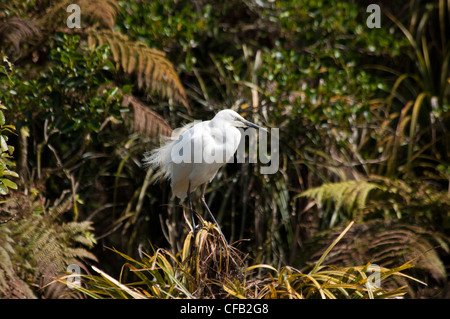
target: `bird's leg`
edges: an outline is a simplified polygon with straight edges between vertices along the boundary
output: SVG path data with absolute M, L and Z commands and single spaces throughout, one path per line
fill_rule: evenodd
M 191 215 L 192 225 L 194 233 L 195 234 L 196 229 L 196 225 L 194 215 L 193 207 L 191 198 L 190 185 L 191 185 L 189 180 L 187 194 L 189 205 L 189 207 Z
M 227 247 L 228 245 L 228 243 L 223 233 L 222 232 L 220 227 L 215 218 L 211 212 L 205 200 L 205 193 L 207 184 L 204 184 L 202 188 L 201 197 L 202 204 L 203 204 L 206 209 L 216 225 L 219 230 L 222 237 Z

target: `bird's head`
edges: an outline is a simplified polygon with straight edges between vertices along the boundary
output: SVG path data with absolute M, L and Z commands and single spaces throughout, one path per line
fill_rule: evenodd
M 246 128 L 250 127 L 267 131 L 266 129 L 259 126 L 245 119 L 240 115 L 236 112 L 230 109 L 226 109 L 217 113 L 213 119 L 215 121 L 222 121 L 225 123 L 230 124 L 235 127 L 241 127 Z

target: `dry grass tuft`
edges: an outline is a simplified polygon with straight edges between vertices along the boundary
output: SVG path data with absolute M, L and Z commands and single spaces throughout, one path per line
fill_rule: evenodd
M 403 273 L 404 270 L 414 266 L 409 262 L 392 269 L 377 266 L 370 263 L 360 266 L 339 267 L 323 264 L 327 256 L 352 226 L 353 221 L 344 230 L 328 247 L 310 271 L 306 273 L 289 266 L 285 266 L 278 270 L 272 266 L 262 264 L 245 267 L 245 255 L 234 247 L 227 246 L 215 225 L 202 220 L 202 228 L 197 231 L 195 235 L 191 232 L 187 235 L 182 250 L 175 255 L 164 249 L 156 249 L 153 254 L 143 253 L 142 261 L 137 261 L 126 255 L 114 250 L 129 261 L 123 266 L 119 281 L 98 269 L 93 268 L 101 276 L 84 276 L 87 280 L 85 287 L 74 287 L 91 298 L 228 298 L 251 299 L 335 299 L 342 298 L 353 299 L 398 298 L 406 294 L 406 287 L 391 288 L 383 286 L 388 278 L 397 276 L 411 280 L 417 280 Z M 127 269 L 132 272 L 138 280 L 134 282 L 122 283 L 123 272 Z M 381 286 L 374 286 L 371 280 L 373 271 L 377 271 Z M 65 282 L 66 278 L 61 277 L 59 281 Z M 259 273 L 255 276 L 255 270 Z

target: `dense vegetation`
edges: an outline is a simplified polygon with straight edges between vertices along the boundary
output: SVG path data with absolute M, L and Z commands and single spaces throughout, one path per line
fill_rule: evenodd
M 23 298 L 46 297 L 119 297 L 354 298 L 393 297 L 407 293 L 407 297 L 449 297 L 448 271 L 450 228 L 450 8 L 447 0 L 427 1 L 380 2 L 381 28 L 369 28 L 366 23 L 370 1 L 207 1 L 27 0 L 23 1 L 0 0 L 0 296 Z M 169 135 L 174 128 L 195 119 L 209 119 L 222 108 L 234 108 L 250 120 L 269 128 L 280 128 L 280 168 L 276 174 L 260 175 L 260 163 L 227 164 L 207 188 L 207 201 L 234 249 L 227 251 L 215 235 L 218 230 L 209 224 L 193 238 L 183 216 L 183 206 L 171 197 L 169 184 L 160 182 L 158 173 L 142 168 L 142 154 L 158 145 L 160 135 Z M 68 264 L 81 264 L 85 272 L 93 274 L 76 294 L 62 283 Z M 81 28 L 68 28 L 66 6 L 77 2 L 81 9 Z M 382 286 L 374 291 L 365 287 L 373 264 L 381 266 Z M 200 202 L 194 201 L 196 211 L 202 212 Z

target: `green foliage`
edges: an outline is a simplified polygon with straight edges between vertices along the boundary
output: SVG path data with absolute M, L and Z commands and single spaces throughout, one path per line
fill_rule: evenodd
M 111 45 L 113 59 L 117 45 L 137 46 L 143 52 L 151 52 L 159 58 L 155 60 L 140 60 L 139 67 L 152 72 L 152 78 L 146 78 L 145 84 L 151 91 L 163 92 L 165 97 L 185 100 L 184 91 L 176 91 L 173 95 L 169 83 L 180 81 L 170 63 L 164 57 L 164 53 L 149 49 L 145 51 L 142 45 L 125 39 L 123 35 L 115 34 L 118 41 L 108 41 L 111 34 L 101 33 L 106 44 L 87 47 L 88 34 L 71 35 L 69 30 L 57 31 L 65 22 L 67 0 L 50 7 L 47 11 L 13 3 L 6 5 L 11 10 L 5 15 L 0 16 L 1 48 L 6 50 L 17 64 L 13 73 L 12 66 L 3 56 L 2 73 L 0 80 L 2 106 L 6 115 L 16 123 L 18 134 L 15 140 L 19 158 L 18 165 L 22 181 L 20 185 L 13 183 L 8 177 L 19 177 L 10 168 L 16 164 L 12 161 L 13 145 L 7 148 L 7 131 L 12 131 L 14 127 L 1 122 L 2 172 L 0 183 L 11 188 L 19 188 L 20 192 L 2 203 L 10 208 L 1 215 L 5 237 L 1 247 L 0 278 L 2 296 L 25 296 L 32 298 L 37 296 L 64 297 L 64 286 L 31 291 L 25 280 L 33 286 L 42 288 L 55 276 L 61 275 L 70 263 L 82 264 L 82 260 L 96 260 L 95 256 L 81 246 L 92 248 L 95 242 L 91 221 L 78 221 L 83 211 L 83 198 L 91 193 L 79 193 L 79 189 L 87 188 L 100 165 L 82 165 L 91 158 L 98 158 L 102 147 L 108 153 L 108 144 L 104 145 L 102 134 L 114 132 L 107 125 L 119 125 L 131 110 L 134 117 L 133 130 L 154 133 L 169 129 L 167 123 L 155 113 L 150 113 L 146 106 L 131 94 L 132 85 L 124 85 L 121 90 L 111 81 L 119 76 L 109 58 Z M 93 24 L 96 28 L 113 27 L 117 5 L 115 1 L 80 1 L 83 11 L 83 23 Z M 14 15 L 38 17 L 34 20 L 13 17 Z M 122 102 L 122 93 L 128 98 Z M 2 109 L 0 119 L 5 117 Z M 17 266 L 12 267 L 12 261 L 16 262 Z M 34 11 L 32 15 L 25 12 Z
M 3 1 L 0 16 L 0 47 L 15 67 L 4 62 L 0 73 L 1 111 L 17 129 L 4 123 L 1 137 L 4 172 L 18 172 L 3 176 L 8 193 L 41 194 L 36 219 L 50 229 L 44 232 L 30 222 L 30 230 L 43 246 L 46 237 L 69 245 L 84 246 L 83 235 L 70 227 L 95 227 L 95 237 L 121 252 L 128 262 L 119 281 L 106 274 L 121 268 L 122 260 L 111 261 L 99 247 L 92 248 L 101 263 L 92 279 L 98 290 L 84 290 L 89 297 L 190 297 L 208 296 L 262 298 L 378 297 L 362 289 L 369 262 L 381 265 L 387 276 L 397 269 L 416 276 L 440 292 L 447 283 L 446 264 L 450 231 L 448 187 L 450 181 L 449 162 L 449 89 L 448 0 L 382 3 L 382 28 L 368 29 L 366 4 L 355 1 L 208 1 L 61 1 L 35 6 L 35 2 Z M 182 206 L 170 199 L 169 184 L 155 183 L 159 175 L 141 168 L 142 154 L 158 143 L 151 137 L 170 134 L 172 129 L 194 119 L 207 119 L 223 107 L 233 107 L 261 126 L 280 128 L 280 169 L 277 174 L 262 176 L 256 164 L 226 165 L 207 189 L 207 200 L 230 242 L 249 238 L 238 245 L 245 254 L 227 256 L 211 232 L 202 232 L 204 249 L 188 262 L 186 250 L 197 249 L 182 235 L 186 233 Z M 11 225 L 20 214 L 14 209 L 1 215 L 8 230 L 0 233 L 0 249 L 0 288 L 17 279 L 15 287 L 24 287 L 22 270 L 6 268 L 13 239 Z M 423 296 L 423 287 L 398 276 L 389 276 L 389 291 L 379 291 L 383 297 L 396 296 L 406 286 L 410 296 Z M 77 2 L 82 8 L 82 29 L 70 29 L 65 27 L 66 5 Z M 320 251 L 341 234 L 342 227 L 352 220 L 357 224 L 326 255 Z M 225 259 L 239 264 L 254 259 L 247 272 L 223 272 Z M 55 220 L 45 214 L 64 202 L 65 212 Z M 138 259 L 136 249 L 139 245 L 148 252 Z M 36 246 L 32 253 L 23 251 L 32 261 L 34 252 L 44 258 Z M 405 260 L 413 260 L 417 267 L 406 270 Z M 128 285 L 128 277 L 136 279 L 136 286 Z M 29 276 L 36 280 L 45 270 Z M 195 201 L 195 210 L 201 214 L 201 206 Z M 321 268 L 325 260 L 334 266 Z M 59 236 L 50 227 L 68 235 Z M 215 269 L 210 273 L 202 265 Z
M 341 243 L 338 254 L 332 257 L 328 261 L 334 264 L 345 265 L 355 261 L 362 262 L 368 259 L 373 263 L 391 266 L 399 263 L 403 260 L 414 260 L 415 267 L 426 272 L 431 280 L 444 281 L 447 275 L 443 260 L 439 256 L 439 251 L 450 252 L 449 247 L 450 241 L 446 233 L 449 222 L 448 217 L 450 198 L 448 194 L 439 192 L 430 185 L 410 181 L 394 180 L 378 176 L 370 176 L 367 180 L 349 181 L 338 183 L 326 183 L 318 187 L 305 191 L 300 195 L 314 199 L 319 208 L 327 216 L 332 214 L 332 218 L 326 217 L 326 220 L 336 221 L 338 215 L 341 220 L 353 219 L 360 221 L 349 234 L 349 239 Z M 340 227 L 332 228 L 334 225 L 324 225 L 323 229 L 332 229 L 318 234 L 311 249 L 315 248 L 318 243 L 325 243 L 330 237 L 339 235 Z M 413 297 L 415 292 L 409 291 Z
M 108 87 L 112 83 L 108 79 L 108 74 L 115 71 L 114 66 L 108 61 L 109 53 L 108 47 L 100 47 L 89 52 L 80 52 L 78 49 L 80 45 L 80 38 L 76 36 L 68 36 L 64 34 L 56 34 L 55 39 L 56 43 L 50 53 L 51 68 L 43 73 L 36 83 L 40 92 L 44 94 L 44 98 L 39 108 L 44 111 L 43 117 L 48 119 L 52 115 L 60 121 L 50 121 L 49 131 L 59 131 L 57 133 L 71 138 L 75 132 L 80 131 L 84 133 L 89 132 L 98 132 L 105 120 L 110 116 L 119 121 L 121 113 L 120 101 L 121 97 L 117 87 Z
M 13 216 L 9 220 L 2 222 L 1 228 L 2 240 L 0 247 L 2 258 L 0 258 L 0 295 L 4 298 L 11 298 L 15 296 L 21 298 L 35 298 L 39 296 L 50 298 L 61 298 L 65 290 L 65 286 L 54 286 L 44 289 L 46 285 L 52 281 L 54 277 L 65 273 L 67 266 L 72 263 L 81 264 L 83 260 L 96 260 L 95 256 L 85 248 L 91 248 L 96 243 L 92 233 L 93 229 L 90 222 L 62 222 L 62 216 L 70 210 L 72 205 L 71 196 L 51 203 L 37 193 L 31 196 L 21 193 L 15 193 L 2 203 L 2 209 Z
M 438 164 L 442 164 L 440 160 L 444 154 L 448 154 L 449 140 L 444 128 L 444 123 L 448 123 L 448 112 L 450 108 L 449 94 L 450 90 L 449 74 L 450 54 L 448 48 L 449 42 L 445 35 L 448 22 L 445 11 L 448 6 L 445 1 L 441 0 L 436 2 L 425 5 L 418 3 L 415 10 L 424 10 L 419 23 L 411 19 L 409 28 L 390 13 L 389 18 L 398 26 L 410 46 L 407 56 L 410 60 L 411 66 L 407 73 L 397 74 L 393 69 L 387 71 L 398 75 L 387 102 L 387 107 L 395 109 L 401 108 L 402 117 L 406 118 L 406 122 L 409 127 L 409 131 L 405 130 L 404 134 L 409 138 L 406 154 L 406 163 L 401 171 L 413 177 L 417 169 L 429 165 L 428 161 L 434 161 Z M 428 34 L 438 34 L 441 36 L 430 38 Z M 439 23 L 432 22 L 437 19 Z M 442 134 L 443 138 L 438 138 Z
M 85 248 L 92 248 L 96 242 L 92 233 L 93 229 L 91 223 L 87 221 L 79 222 L 62 222 L 62 215 L 71 210 L 73 201 L 70 195 L 59 201 L 55 201 L 51 206 L 47 203 L 43 204 L 39 197 L 29 203 L 21 203 L 25 206 L 30 205 L 20 213 L 22 218 L 11 225 L 12 235 L 16 243 L 14 248 L 15 258 L 21 257 L 26 262 L 22 262 L 19 269 L 22 275 L 32 282 L 39 283 L 40 289 L 51 282 L 55 276 L 59 276 L 66 271 L 68 264 L 82 264 L 82 260 L 97 261 L 96 257 Z M 48 297 L 59 298 L 66 288 L 52 286 L 44 292 Z M 18 197 L 17 201 L 23 200 Z
M 0 195 L 4 195 L 8 194 L 8 189 L 17 189 L 17 184 L 11 180 L 11 177 L 19 177 L 17 173 L 10 169 L 14 166 L 14 162 L 11 161 L 14 150 L 13 146 L 8 145 L 8 135 L 5 133 L 14 133 L 15 129 L 15 125 L 6 124 L 5 116 L 3 110 L 7 108 L 2 104 L 0 99 Z M 0 74 L 3 74 L 10 78 L 9 74 L 12 70 L 12 66 L 7 59 L 6 56 L 2 56 L 3 63 L 0 67 Z
M 88 132 L 95 132 L 99 130 L 103 122 L 110 116 L 118 120 L 121 114 L 120 101 L 121 97 L 117 87 L 108 88 L 112 82 L 106 77 L 115 71 L 114 66 L 107 60 L 110 50 L 106 47 L 100 47 L 95 50 L 80 52 L 78 49 L 80 45 L 80 37 L 56 33 L 55 38 L 55 44 L 50 53 L 49 58 L 51 65 L 49 69 L 44 71 L 35 78 L 24 80 L 19 72 L 12 80 L 14 85 L 6 99 L 5 104 L 8 109 L 15 109 L 15 118 L 21 121 L 21 125 L 28 125 L 32 114 L 36 112 L 49 123 L 48 132 L 54 132 L 60 135 L 66 134 L 71 138 L 77 131 Z
M 15 127 L 6 123 L 4 113 L 0 109 L 0 124 L 2 144 L 1 151 L 0 184 L 2 182 L 0 208 L 1 212 L 0 229 L 0 297 L 5 298 L 36 298 L 36 296 L 61 297 L 65 287 L 55 287 L 39 290 L 34 287 L 42 288 L 56 276 L 60 276 L 70 263 L 81 263 L 82 259 L 96 260 L 95 256 L 83 247 L 91 248 L 95 243 L 93 236 L 91 223 L 87 221 L 78 222 L 74 221 L 63 222 L 63 215 L 70 211 L 74 202 L 74 194 L 68 195 L 67 191 L 61 193 L 61 197 L 53 202 L 49 201 L 36 189 L 18 190 L 18 185 L 6 178 L 6 176 L 19 178 L 19 174 L 9 169 L 16 165 L 12 156 L 14 148 L 7 145 L 8 139 L 5 132 L 15 133 Z M 16 78 L 15 71 L 4 56 L 5 65 L 1 69 L 7 77 L 2 77 L 0 84 L 8 88 L 7 93 L 15 92 Z M 8 192 L 8 188 L 16 190 L 18 192 Z M 9 104 L 11 99 L 5 99 Z M 2 109 L 8 109 L 2 105 Z
M 450 200 L 449 195 L 443 192 L 437 192 L 432 185 L 388 178 L 371 174 L 367 179 L 346 181 L 337 183 L 325 183 L 318 187 L 303 192 L 299 195 L 313 199 L 325 213 L 334 214 L 324 219 L 332 221 L 339 215 L 342 220 L 353 219 L 365 220 L 379 217 L 396 218 L 400 220 L 408 220 L 418 224 L 430 226 L 437 225 L 442 225 L 441 231 L 445 230 L 448 223 L 448 217 L 446 213 L 450 208 Z M 329 229 L 335 225 L 325 225 Z
M 4 96 L 4 103 L 13 118 L 17 121 L 22 137 L 20 146 L 22 165 L 28 165 L 28 161 L 33 162 L 35 170 L 30 173 L 38 178 L 50 179 L 47 196 L 58 198 L 61 188 L 69 186 L 74 194 L 78 186 L 69 167 L 76 164 L 91 141 L 97 141 L 101 130 L 110 122 L 122 122 L 122 112 L 129 110 L 121 106 L 122 95 L 119 89 L 111 84 L 108 78 L 115 70 L 113 64 L 108 60 L 109 52 L 108 47 L 99 47 L 92 51 L 79 52 L 80 40 L 79 36 L 68 36 L 58 32 L 55 36 L 55 44 L 49 55 L 50 67 L 40 73 L 37 77 L 24 80 L 20 70 L 10 78 L 12 82 L 7 91 L 11 94 Z M 28 157 L 27 142 L 29 131 L 41 131 L 40 136 L 34 137 L 34 158 Z M 62 183 L 53 179 L 51 175 L 43 174 L 47 170 L 53 166 L 67 178 Z M 78 213 L 78 204 L 74 195 L 73 199 L 75 219 Z M 26 166 L 21 169 L 27 170 Z
M 143 6 L 137 2 L 119 1 L 120 10 L 122 14 L 118 18 L 118 25 L 124 33 L 127 33 L 130 37 L 145 41 L 153 47 L 163 50 L 189 52 L 198 47 L 209 37 L 213 36 L 220 40 L 219 35 L 220 29 L 216 23 L 221 13 L 216 11 L 212 3 L 205 3 L 204 5 L 198 6 L 191 2 L 179 3 L 171 1 L 154 1 Z M 181 55 L 177 61 L 183 61 L 186 67 L 190 67 L 194 61 L 192 55 L 184 61 Z M 225 5 L 224 10 L 231 10 L 232 5 Z
M 277 107 L 279 113 L 286 106 L 292 107 L 291 116 L 296 117 L 300 114 L 316 125 L 322 125 L 326 128 L 345 125 L 357 117 L 370 122 L 370 101 L 375 95 L 386 90 L 386 83 L 380 78 L 360 66 L 372 58 L 386 53 L 396 56 L 404 42 L 396 41 L 397 37 L 386 32 L 385 28 L 370 31 L 365 25 L 365 18 L 360 7 L 350 1 L 332 5 L 327 1 L 309 1 L 300 5 L 293 1 L 283 5 L 284 14 L 279 17 L 283 36 L 276 40 L 273 46 L 263 55 L 260 76 L 276 84 L 266 87 L 267 96 Z

